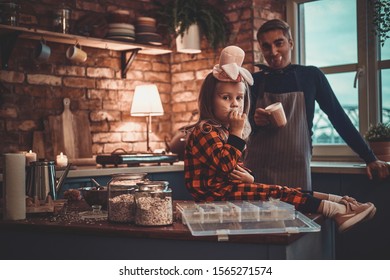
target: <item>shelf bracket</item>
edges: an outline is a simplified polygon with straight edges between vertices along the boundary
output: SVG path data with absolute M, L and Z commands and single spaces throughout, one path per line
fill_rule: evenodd
M 8 33 L 1 36 L 0 44 L 1 60 L 1 69 L 4 70 L 8 69 L 8 62 L 15 44 L 20 32 L 10 32 L 12 33 Z
M 143 48 L 137 48 L 132 50 L 126 51 L 122 51 L 121 56 L 121 69 L 122 73 L 121 74 L 122 78 L 126 78 L 126 74 L 136 56 L 137 56 L 138 52 Z M 128 53 L 131 52 L 131 54 L 128 60 L 126 60 L 127 53 Z

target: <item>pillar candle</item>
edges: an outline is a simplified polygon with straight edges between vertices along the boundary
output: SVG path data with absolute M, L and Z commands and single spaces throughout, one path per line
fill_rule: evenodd
M 61 151 L 60 155 L 57 155 L 56 160 L 56 165 L 59 167 L 66 167 L 68 163 L 68 159 L 66 155 L 64 155 Z
M 26 195 L 26 186 L 25 182 L 26 178 L 25 170 L 26 158 L 25 154 L 19 153 L 8 153 L 4 155 L 4 173 L 3 198 L 4 200 L 3 217 L 4 220 L 21 220 L 26 218 L 26 201 L 25 203 Z
M 26 158 L 26 165 L 29 166 L 31 162 L 36 161 L 37 159 L 37 155 L 34 151 L 33 153 L 31 149 L 29 152 L 25 154 Z

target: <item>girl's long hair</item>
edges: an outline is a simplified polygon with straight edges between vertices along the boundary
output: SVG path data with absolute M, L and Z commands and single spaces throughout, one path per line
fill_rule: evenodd
M 187 129 L 191 130 L 194 127 L 199 125 L 204 132 L 209 132 L 212 127 L 217 128 L 217 129 L 225 141 L 227 137 L 226 133 L 223 132 L 222 125 L 217 119 L 214 113 L 214 96 L 216 92 L 216 87 L 218 83 L 224 83 L 215 78 L 212 73 L 209 73 L 205 79 L 201 87 L 200 93 L 198 98 L 199 120 L 195 124 L 188 127 Z M 247 83 L 244 82 L 245 86 L 244 105 L 243 112 L 248 115 L 250 106 L 250 89 Z M 245 121 L 243 133 L 242 138 L 246 140 L 252 130 L 247 117 Z

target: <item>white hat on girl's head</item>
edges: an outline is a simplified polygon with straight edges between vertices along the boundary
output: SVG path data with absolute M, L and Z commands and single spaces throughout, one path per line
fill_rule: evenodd
M 213 71 L 213 76 L 217 79 L 221 81 L 234 82 L 240 82 L 244 79 L 249 85 L 253 85 L 253 78 L 250 72 L 246 68 L 241 67 L 245 56 L 245 52 L 240 48 L 236 46 L 228 46 L 221 51 L 220 59 L 218 64 L 214 66 Z

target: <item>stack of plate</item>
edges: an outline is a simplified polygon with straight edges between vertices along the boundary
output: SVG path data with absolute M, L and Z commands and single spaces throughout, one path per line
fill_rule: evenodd
M 135 28 L 133 24 L 123 23 L 109 23 L 108 26 L 108 31 L 106 37 L 106 38 L 111 39 L 125 41 L 134 42 L 135 40 Z
M 154 18 L 146 17 L 138 17 L 136 21 L 136 41 L 139 43 L 143 44 L 162 45 L 162 39 L 160 35 L 156 33 L 156 21 Z

